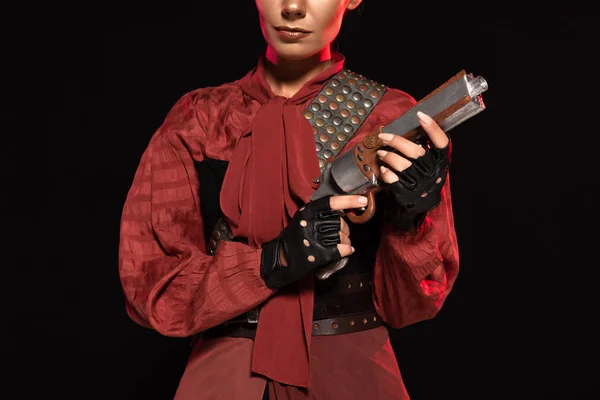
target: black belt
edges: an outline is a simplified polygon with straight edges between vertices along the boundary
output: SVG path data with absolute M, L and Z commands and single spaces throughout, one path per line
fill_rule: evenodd
M 312 336 L 336 335 L 363 331 L 375 328 L 382 325 L 381 320 L 373 310 L 372 311 L 324 319 L 317 319 L 313 321 Z M 201 336 L 205 337 L 241 337 L 254 339 L 256 332 L 257 324 L 245 322 L 240 322 L 236 323 L 226 323 L 210 329 Z
M 356 274 L 336 277 L 334 290 L 329 293 L 315 296 L 315 302 L 313 316 L 313 327 L 312 332 L 313 336 L 333 335 L 357 332 L 375 328 L 382 325 L 382 321 L 377 315 L 373 306 L 370 274 Z M 203 333 L 204 337 L 219 337 L 224 336 L 254 338 L 257 326 L 259 310 L 254 309 L 246 313 L 232 319 Z

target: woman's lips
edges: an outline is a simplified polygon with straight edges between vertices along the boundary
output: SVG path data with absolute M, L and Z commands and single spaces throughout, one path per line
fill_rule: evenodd
M 287 40 L 294 41 L 301 39 L 309 35 L 311 33 L 310 32 L 298 30 L 294 29 L 295 30 L 291 30 L 284 28 L 276 28 L 276 31 L 280 38 Z

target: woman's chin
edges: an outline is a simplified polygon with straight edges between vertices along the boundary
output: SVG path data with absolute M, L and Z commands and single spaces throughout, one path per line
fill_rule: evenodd
M 277 46 L 275 48 L 278 58 L 285 60 L 292 61 L 296 61 L 310 58 L 319 53 L 322 49 L 315 49 L 312 45 L 311 47 L 300 44 L 289 44 L 280 44 Z

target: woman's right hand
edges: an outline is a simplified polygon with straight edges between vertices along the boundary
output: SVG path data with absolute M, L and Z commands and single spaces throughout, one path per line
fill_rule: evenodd
M 347 195 L 345 196 L 327 196 L 308 203 L 299 209 L 290 222 L 277 238 L 262 246 L 261 275 L 270 289 L 277 289 L 299 280 L 315 269 L 323 267 L 353 253 L 355 249 L 351 246 L 349 226 L 341 217 L 344 210 L 359 208 L 366 206 L 366 197 L 357 195 Z

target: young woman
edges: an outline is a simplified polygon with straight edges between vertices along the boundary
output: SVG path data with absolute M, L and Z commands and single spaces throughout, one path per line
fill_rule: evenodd
M 390 150 L 377 152 L 385 189 L 377 194 L 377 214 L 366 224 L 349 224 L 342 212 L 365 207 L 363 195 L 329 196 L 310 202 L 326 159 L 351 148 L 379 126 L 389 123 L 416 104 L 411 96 L 343 69 L 344 57 L 329 48 L 338 33 L 345 13 L 354 10 L 361 0 L 255 0 L 267 49 L 256 68 L 235 82 L 188 92 L 177 102 L 151 140 L 141 160 L 122 212 L 119 270 L 131 319 L 166 336 L 197 338 L 175 399 L 260 399 L 264 395 L 271 399 L 408 399 L 384 323 L 396 329 L 437 315 L 458 274 L 458 254 L 447 174 L 450 156 L 450 139 L 427 114 L 418 116 L 429 141 L 418 144 L 384 132 L 379 136 Z M 348 264 L 326 279 L 315 279 L 315 272 L 347 256 Z

